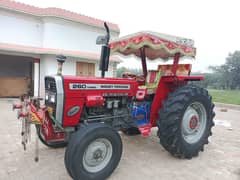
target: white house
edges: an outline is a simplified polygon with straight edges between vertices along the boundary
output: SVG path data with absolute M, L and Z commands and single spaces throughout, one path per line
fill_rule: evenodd
M 44 75 L 56 74 L 57 70 L 56 54 L 62 54 L 68 57 L 63 67 L 63 75 L 70 75 L 93 76 L 100 76 L 98 69 L 100 53 L 100 46 L 96 45 L 96 39 L 98 35 L 104 35 L 105 31 L 103 25 L 104 21 L 61 9 L 55 8 L 40 8 L 8 0 L 0 0 L 0 20 L 1 24 L 0 33 L 0 97 L 14 96 L 18 96 L 31 90 L 35 96 L 43 96 L 44 90 Z M 119 59 L 112 57 L 110 60 L 109 70 L 106 74 L 107 77 L 115 76 L 117 63 L 119 63 Z M 109 23 L 111 38 L 118 37 L 120 31 L 117 24 Z

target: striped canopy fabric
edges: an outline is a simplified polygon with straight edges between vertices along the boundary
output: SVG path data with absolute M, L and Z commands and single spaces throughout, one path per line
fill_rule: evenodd
M 140 49 L 144 47 L 146 57 L 150 60 L 154 60 L 158 58 L 160 58 L 163 60 L 169 60 L 167 59 L 174 57 L 175 53 L 180 53 L 181 57 L 185 56 L 186 57 L 192 57 L 194 58 L 196 54 L 196 49 L 194 46 L 194 42 L 193 40 L 180 37 L 174 36 L 158 33 L 146 31 L 145 32 L 141 32 L 137 33 L 117 39 L 111 42 L 109 45 L 112 54 L 117 53 L 119 53 L 123 55 L 136 55 L 137 57 L 141 57 L 140 50 Z

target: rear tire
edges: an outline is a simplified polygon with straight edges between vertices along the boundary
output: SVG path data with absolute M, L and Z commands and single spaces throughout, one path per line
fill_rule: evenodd
M 199 151 L 203 151 L 205 144 L 208 144 L 208 137 L 212 135 L 211 129 L 214 125 L 213 119 L 215 115 L 214 110 L 213 112 L 214 105 L 211 97 L 205 89 L 194 86 L 187 85 L 177 89 L 172 93 L 169 94 L 168 99 L 164 101 L 162 107 L 159 112 L 159 120 L 157 121 L 157 125 L 159 129 L 158 134 L 160 142 L 165 149 L 173 155 L 177 157 L 186 158 L 191 158 L 198 155 Z
M 71 136 L 69 143 L 65 152 L 65 166 L 70 176 L 75 180 L 103 180 L 110 176 L 117 166 L 121 158 L 122 152 L 122 142 L 120 137 L 117 131 L 106 125 L 102 123 L 93 123 L 95 124 L 84 125 L 80 127 L 80 129 Z

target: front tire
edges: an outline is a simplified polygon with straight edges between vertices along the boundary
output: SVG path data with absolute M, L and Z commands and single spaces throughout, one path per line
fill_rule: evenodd
M 198 155 L 199 151 L 203 151 L 204 145 L 208 143 L 208 137 L 212 135 L 211 129 L 214 125 L 213 119 L 215 115 L 213 110 L 214 106 L 211 97 L 205 89 L 190 85 L 186 85 L 175 90 L 173 93 L 169 94 L 168 99 L 164 101 L 162 107 L 159 112 L 159 120 L 157 121 L 157 125 L 159 129 L 158 134 L 160 142 L 165 149 L 173 155 L 177 157 L 186 158 L 191 158 Z
M 121 158 L 122 152 L 122 142 L 120 137 L 117 131 L 106 125 L 102 123 L 95 123 L 81 126 L 79 130 L 72 135 L 69 143 L 66 150 L 65 155 L 65 165 L 68 172 L 71 177 L 76 180 L 103 180 L 110 176 L 117 166 Z

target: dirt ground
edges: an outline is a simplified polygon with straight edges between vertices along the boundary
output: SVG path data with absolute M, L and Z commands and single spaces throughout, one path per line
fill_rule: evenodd
M 174 158 L 167 152 L 163 148 L 159 143 L 159 139 L 156 136 L 156 129 L 154 129 L 150 137 L 144 138 L 140 136 L 130 137 L 122 135 L 124 147 L 123 155 L 119 165 L 112 175 L 109 180 L 167 180 L 219 180 L 240 180 L 240 111 L 229 110 L 226 112 L 221 112 L 219 108 L 215 108 L 216 114 L 215 120 L 216 124 L 213 130 L 213 135 L 210 139 L 210 143 L 205 148 L 204 152 L 197 157 L 190 160 L 180 159 Z M 37 164 L 33 161 L 34 157 L 34 142 L 35 138 L 32 138 L 32 142 L 27 147 L 27 151 L 24 151 L 21 144 L 20 129 L 20 121 L 16 119 L 16 112 L 11 112 L 11 100 L 0 100 L 0 176 L 0 180 L 70 180 L 64 166 L 64 155 L 65 149 L 51 149 L 46 147 L 40 143 L 40 160 Z

